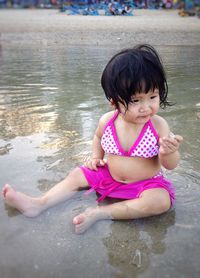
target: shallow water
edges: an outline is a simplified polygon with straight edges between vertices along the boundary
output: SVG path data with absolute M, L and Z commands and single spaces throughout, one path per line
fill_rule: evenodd
M 168 121 L 173 132 L 184 136 L 184 142 L 181 149 L 182 159 L 177 169 L 166 174 L 175 183 L 177 194 L 177 201 L 174 209 L 164 215 L 143 220 L 131 221 L 103 221 L 98 223 L 84 234 L 79 236 L 75 234 L 71 222 L 73 217 L 88 206 L 95 205 L 95 193 L 86 198 L 80 192 L 70 201 L 51 209 L 34 219 L 28 219 L 4 205 L 2 200 L 0 204 L 1 229 L 0 238 L 0 261 L 1 277 L 39 277 L 84 277 L 153 277 L 199 277 L 200 273 L 199 259 L 200 255 L 200 208 L 199 204 L 200 192 L 199 155 L 200 131 L 199 127 L 200 111 L 200 62 L 199 47 L 186 47 L 170 46 L 158 48 L 165 64 L 169 83 L 170 100 L 177 104 L 160 112 Z M 35 196 L 45 191 L 61 179 L 74 167 L 81 164 L 90 153 L 91 141 L 99 116 L 110 109 L 100 86 L 100 78 L 103 67 L 116 50 L 111 47 L 68 46 L 59 48 L 50 47 L 45 43 L 33 48 L 20 45 L 20 48 L 7 47 L 1 46 L 0 59 L 0 174 L 0 184 L 11 183 L 19 190 Z

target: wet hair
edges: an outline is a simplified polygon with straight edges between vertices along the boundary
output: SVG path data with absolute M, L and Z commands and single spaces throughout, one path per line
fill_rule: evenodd
M 159 89 L 160 99 L 160 106 L 163 108 L 171 104 L 167 101 L 168 89 L 165 72 L 163 66 L 158 54 L 154 48 L 149 45 L 145 44 L 143 45 L 139 45 L 133 48 L 125 49 L 114 55 L 108 63 L 105 68 L 102 74 L 101 80 L 101 84 L 104 91 L 107 99 L 114 104 L 117 109 L 119 109 L 119 103 L 122 103 L 128 110 L 128 105 L 131 101 L 134 94 L 139 93 L 147 93 L 151 90 Z

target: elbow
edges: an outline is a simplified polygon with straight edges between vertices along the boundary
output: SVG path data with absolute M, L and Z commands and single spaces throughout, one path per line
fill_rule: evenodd
M 163 160 L 165 161 L 161 161 L 161 164 L 164 168 L 168 170 L 172 170 L 176 168 L 178 166 L 179 160 L 173 161 L 167 160 Z
M 162 166 L 166 169 L 168 170 L 172 170 L 176 168 L 178 164 L 172 165 L 170 165 L 166 164 L 168 165 L 163 164 Z

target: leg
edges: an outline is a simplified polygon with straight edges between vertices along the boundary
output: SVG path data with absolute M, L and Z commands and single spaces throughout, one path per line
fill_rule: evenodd
M 94 223 L 99 220 L 104 219 L 122 220 L 129 219 L 133 219 L 142 218 L 150 216 L 157 215 L 161 214 L 165 212 L 170 208 L 171 204 L 169 193 L 165 189 L 159 188 L 154 189 L 150 189 L 143 192 L 139 198 L 132 200 L 128 200 L 116 203 L 110 205 L 87 209 L 85 212 L 77 216 L 73 220 L 74 225 L 75 223 L 75 228 L 77 233 L 82 233 L 90 227 Z
M 35 198 L 31 197 L 20 192 L 15 191 L 10 185 L 5 185 L 2 192 L 4 199 L 6 204 L 18 210 L 26 216 L 30 217 L 34 217 L 36 216 L 46 209 L 66 200 L 73 196 L 80 188 L 87 188 L 88 184 L 82 171 L 80 168 L 77 168 L 71 172 L 65 179 L 57 184 L 48 191 L 43 195 L 39 197 Z

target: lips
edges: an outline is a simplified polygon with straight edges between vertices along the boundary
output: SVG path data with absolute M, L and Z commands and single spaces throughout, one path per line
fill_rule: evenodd
M 140 115 L 142 116 L 138 116 L 138 120 L 143 122 L 143 121 L 147 122 L 150 118 L 150 115 Z
M 138 117 L 145 118 L 149 117 L 149 115 L 141 115 Z

